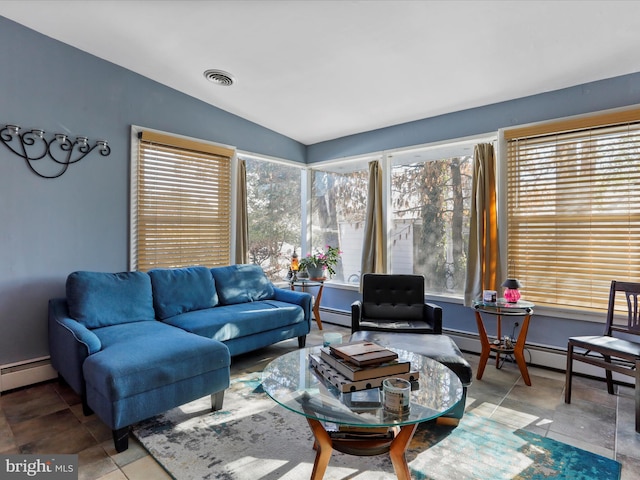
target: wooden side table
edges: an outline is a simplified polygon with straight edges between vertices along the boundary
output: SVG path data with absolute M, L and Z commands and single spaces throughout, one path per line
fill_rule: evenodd
M 314 317 L 317 323 L 319 330 L 323 329 L 319 311 L 324 285 L 324 282 L 322 281 L 298 279 L 294 281 L 290 281 L 290 288 L 295 291 L 298 286 L 302 292 L 306 292 L 308 288 L 317 288 L 317 293 L 314 300 L 312 308 Z
M 513 354 L 526 385 L 532 386 L 524 356 L 524 351 L 529 324 L 535 304 L 525 301 L 519 301 L 511 304 L 502 298 L 495 302 L 486 302 L 479 300 L 474 302 L 475 313 L 482 350 L 476 378 L 481 379 L 487 362 L 491 353 L 494 352 L 496 356 L 496 366 L 498 368 L 501 354 Z M 501 321 L 503 317 L 523 317 L 521 329 L 515 344 L 506 346 L 502 339 Z M 499 343 L 490 343 L 484 324 L 482 314 L 495 316 L 497 323 L 497 339 Z

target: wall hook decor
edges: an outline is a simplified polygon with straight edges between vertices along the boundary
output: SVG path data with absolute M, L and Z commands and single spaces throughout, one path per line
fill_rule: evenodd
M 66 134 L 57 133 L 49 140 L 45 139 L 46 133 L 38 128 L 22 132 L 20 126 L 7 124 L 0 131 L 0 141 L 15 154 L 25 159 L 29 168 L 37 175 L 43 178 L 56 178 L 65 173 L 70 164 L 77 163 L 95 149 L 103 156 L 108 156 L 111 151 L 106 140 L 98 140 L 91 146 L 87 137 L 79 136 L 72 139 Z M 53 161 L 53 167 L 44 167 L 44 162 Z M 53 170 L 50 172 L 46 171 L 47 168 Z

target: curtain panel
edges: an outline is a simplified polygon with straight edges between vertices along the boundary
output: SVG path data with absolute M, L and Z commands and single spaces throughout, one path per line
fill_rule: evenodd
M 243 264 L 248 263 L 248 219 L 247 196 L 246 171 L 246 162 L 238 158 L 237 173 L 237 197 L 236 220 L 236 239 L 234 260 L 236 264 Z
M 379 161 L 369 162 L 369 177 L 368 194 L 365 221 L 365 232 L 363 244 L 361 271 L 361 278 L 366 273 L 386 273 L 387 269 L 387 258 L 385 240 L 385 232 L 383 216 L 382 179 L 382 173 Z
M 496 186 L 496 166 L 493 144 L 477 144 L 474 149 L 474 162 L 469 241 L 467 260 L 467 270 L 464 299 L 464 306 L 472 306 L 473 300 L 477 298 L 485 289 L 496 290 L 501 282 L 501 267 L 497 215 Z

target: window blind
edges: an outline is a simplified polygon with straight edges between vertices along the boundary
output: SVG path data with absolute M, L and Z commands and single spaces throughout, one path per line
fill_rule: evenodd
M 640 109 L 622 114 L 609 114 L 577 121 L 546 124 L 541 127 L 516 129 L 504 132 L 507 143 L 507 249 L 508 275 L 522 281 L 524 298 L 540 305 L 606 311 L 611 280 L 640 281 L 640 145 Z
M 135 184 L 134 208 L 135 218 L 131 225 L 135 231 L 133 237 L 133 268 L 144 271 L 154 268 L 170 268 L 193 265 L 215 266 L 228 265 L 230 257 L 231 213 L 231 159 L 233 150 L 204 143 L 157 133 L 144 131 L 140 135 Z

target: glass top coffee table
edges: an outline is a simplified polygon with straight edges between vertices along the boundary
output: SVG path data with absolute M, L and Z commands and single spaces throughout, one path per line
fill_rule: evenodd
M 412 370 L 419 372 L 418 386 L 411 393 L 409 412 L 403 415 L 387 413 L 382 406 L 382 401 L 368 401 L 362 401 L 362 396 L 370 397 L 376 390 L 351 393 L 342 393 L 327 381 L 310 366 L 309 354 L 320 355 L 319 346 L 291 352 L 277 358 L 267 365 L 262 375 L 262 384 L 266 393 L 280 405 L 306 418 L 315 438 L 317 452 L 311 479 L 321 479 L 326 471 L 333 449 L 349 454 L 365 456 L 389 453 L 397 478 L 403 480 L 410 480 L 410 475 L 405 456 L 405 452 L 414 434 L 418 424 L 444 415 L 461 400 L 463 393 L 462 383 L 454 372 L 439 362 L 418 354 L 398 349 L 392 348 L 399 356 L 399 360 L 411 362 Z M 388 434 L 382 433 L 388 429 Z

